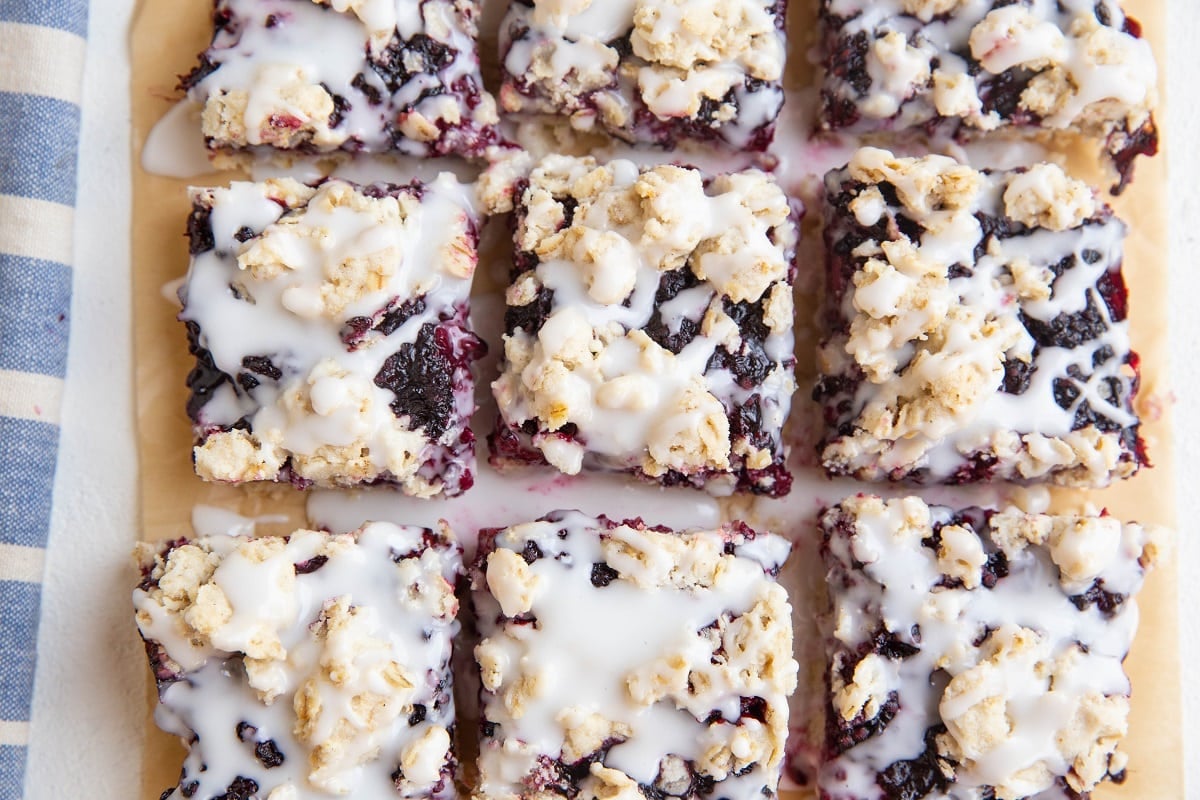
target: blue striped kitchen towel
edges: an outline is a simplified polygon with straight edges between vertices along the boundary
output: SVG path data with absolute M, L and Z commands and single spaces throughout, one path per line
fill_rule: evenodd
M 18 800 L 22 797 L 35 666 L 44 556 L 50 524 L 51 498 L 57 455 L 59 411 L 67 357 L 78 134 L 87 22 L 87 0 L 0 0 L 0 800 Z

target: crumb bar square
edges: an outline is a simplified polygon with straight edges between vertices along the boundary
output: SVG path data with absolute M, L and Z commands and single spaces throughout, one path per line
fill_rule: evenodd
M 233 798 L 300 800 L 341 796 L 449 800 L 455 796 L 454 710 L 450 661 L 452 641 L 458 630 L 455 584 L 461 572 L 461 549 L 448 532 L 371 522 L 353 533 L 337 535 L 303 529 L 285 537 L 213 536 L 138 547 L 142 579 L 133 596 L 137 622 L 158 685 L 159 703 L 156 719 L 161 729 L 180 736 L 188 751 L 178 786 L 163 793 L 163 800 L 226 800 Z
M 289 179 L 235 183 L 226 188 L 195 189 L 189 224 L 191 266 L 179 293 L 195 366 L 187 380 L 191 394 L 186 408 L 195 432 L 194 464 L 199 477 L 216 482 L 289 481 L 300 488 L 386 482 L 413 496 L 456 495 L 473 485 L 474 437 L 468 425 L 475 406 L 470 365 L 485 349 L 468 323 L 468 297 L 477 260 L 478 222 L 469 189 L 445 173 L 431 183 L 357 185 L 335 178 L 310 186 Z
M 1138 615 L 1134 597 L 1159 553 L 1164 532 L 1104 516 L 1057 516 L 928 506 L 917 497 L 889 500 L 859 494 L 824 512 L 821 523 L 832 610 L 828 623 L 830 701 L 824 757 L 818 780 L 822 800 L 881 800 L 935 798 L 1036 798 L 1040 800 L 1079 800 L 1103 782 L 1123 780 L 1127 758 L 1119 746 L 1127 730 L 1131 687 L 1121 665 L 1134 637 Z
M 192 100 L 203 107 L 202 130 L 209 149 L 219 153 L 295 152 L 299 153 L 394 152 L 423 157 L 450 155 L 478 157 L 498 142 L 496 101 L 483 88 L 476 41 L 478 0 L 214 0 L 214 38 L 182 85 Z
M 1157 69 L 1154 55 L 1137 22 L 1124 14 L 1117 0 L 1035 0 L 1015 3 L 989 0 L 822 0 L 820 13 L 823 66 L 822 127 L 860 132 L 911 130 L 946 133 L 963 139 L 987 132 L 1020 129 L 1042 132 L 1075 132 L 1101 141 L 1119 176 L 1117 192 L 1130 180 L 1135 156 L 1156 153 L 1158 137 L 1151 111 L 1156 102 Z
M 493 464 L 548 463 L 571 475 L 586 467 L 624 471 L 665 484 L 704 487 L 717 494 L 738 490 L 781 496 L 791 488 L 782 431 L 794 386 L 793 283 L 797 226 L 786 196 L 769 175 L 753 170 L 707 178 L 695 169 L 673 166 L 639 168 L 627 160 L 601 165 L 592 159 L 555 156 L 543 160 L 517 189 L 514 274 L 507 292 L 505 352 L 500 378 L 493 384 L 501 419 L 491 439 Z
M 600 128 L 621 139 L 673 147 L 682 140 L 716 141 L 741 150 L 762 151 L 770 145 L 784 97 L 782 86 L 785 56 L 784 21 L 787 0 L 520 0 L 512 3 L 501 29 L 504 77 L 499 99 L 505 111 L 545 113 L 567 117 L 574 128 Z
M 477 797 L 493 800 L 526 800 L 554 796 L 754 800 L 776 796 L 788 727 L 788 697 L 796 686 L 797 663 L 792 658 L 791 612 L 785 590 L 774 580 L 791 547 L 786 540 L 732 523 L 719 530 L 680 532 L 559 511 L 536 522 L 482 532 L 480 554 L 470 574 L 481 642 L 474 651 L 481 670 L 481 737 Z
M 945 157 L 897 158 L 888 152 L 868 147 L 856 153 L 848 167 L 826 176 L 827 308 L 815 398 L 823 405 L 826 430 L 819 453 L 827 472 L 865 479 L 958 484 L 996 479 L 1096 487 L 1133 475 L 1146 460 L 1133 401 L 1138 387 L 1137 357 L 1130 349 L 1126 288 L 1121 269 L 1125 225 L 1082 184 L 1051 163 L 1005 172 L 978 171 Z

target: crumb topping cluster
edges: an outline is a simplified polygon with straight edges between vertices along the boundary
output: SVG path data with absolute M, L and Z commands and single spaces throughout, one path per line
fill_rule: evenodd
M 671 473 L 702 485 L 711 474 L 732 476 L 781 464 L 784 452 L 780 434 L 793 389 L 791 274 L 797 233 L 786 196 L 768 175 L 753 170 L 706 179 L 697 170 L 668 166 L 640 169 L 626 160 L 599 165 L 591 158 L 549 157 L 535 167 L 520 198 L 515 236 L 518 258 L 517 273 L 505 296 L 509 312 L 502 375 L 493 385 L 504 424 L 515 437 L 524 433 L 534 454 L 568 474 L 576 474 L 588 463 L 660 478 Z M 752 430 L 740 421 L 751 405 L 760 419 Z M 771 491 L 776 477 L 763 475 L 760 488 Z
M 219 152 L 272 149 L 313 153 L 398 151 L 417 156 L 456 154 L 476 157 L 498 142 L 496 101 L 483 89 L 475 38 L 479 10 L 477 0 L 318 0 L 286 3 L 279 0 L 219 0 L 213 41 L 184 83 L 192 99 L 203 106 L 202 129 L 210 148 Z
M 1136 627 L 1137 610 L 1132 598 L 1158 557 L 1164 532 L 1103 517 L 1070 517 L 970 510 L 958 514 L 911 497 L 889 501 L 860 494 L 827 511 L 822 518 L 833 605 L 830 623 L 830 689 L 835 724 L 829 740 L 830 760 L 820 776 L 823 794 L 833 799 L 909 796 L 906 791 L 945 793 L 992 790 L 997 798 L 1027 798 L 1051 789 L 1062 778 L 1073 792 L 1086 794 L 1107 778 L 1121 776 L 1126 756 L 1117 748 L 1127 729 L 1129 686 L 1121 666 Z
M 1157 101 L 1157 69 L 1151 48 L 1114 0 L 1043 1 L 999 4 L 982 0 L 823 0 L 824 62 L 823 121 L 827 128 L 917 128 L 933 123 L 959 134 L 990 131 L 1007 126 L 1034 126 L 1073 131 L 1102 140 L 1125 180 L 1133 154 L 1154 152 L 1157 138 L 1151 112 Z
M 480 793 L 493 798 L 535 797 L 561 788 L 600 797 L 642 797 L 648 785 L 677 797 L 696 798 L 718 783 L 722 797 L 751 798 L 776 793 L 787 731 L 786 697 L 795 689 L 797 665 L 792 658 L 791 613 L 786 594 L 773 578 L 789 549 L 779 537 L 732 530 L 677 533 L 560 512 L 542 520 L 487 534 L 472 580 L 482 639 L 475 653 L 482 672 L 484 731 L 480 762 Z
M 821 448 L 826 469 L 863 477 L 961 482 L 999 478 L 1096 486 L 1134 473 L 1139 465 L 1137 419 L 1130 408 L 1136 380 L 1131 367 L 1120 261 L 1124 226 L 1097 202 L 1088 187 L 1051 163 L 1006 173 L 979 172 L 947 157 L 899 158 L 884 150 L 866 147 L 855 154 L 847 168 L 826 178 L 826 208 L 831 298 L 826 320 L 829 334 L 818 357 L 822 377 L 815 396 L 824 403 L 831 429 Z
M 474 449 L 462 437 L 474 407 L 469 364 L 479 349 L 466 324 L 466 305 L 477 257 L 477 219 L 466 190 L 447 174 L 428 185 L 360 187 L 335 178 L 313 187 L 286 179 L 194 191 L 190 229 L 193 259 L 181 296 L 198 365 L 188 382 L 194 393 L 189 408 L 199 440 L 194 452 L 197 474 L 208 480 L 231 482 L 290 479 L 302 485 L 348 485 L 385 479 L 418 496 L 457 492 L 461 476 L 471 470 Z M 434 461 L 452 462 L 443 476 L 430 469 Z
M 454 580 L 461 568 L 458 549 L 444 533 L 374 522 L 353 533 L 338 536 L 303 530 L 286 537 L 219 536 L 174 542 L 161 549 L 142 544 L 138 553 L 144 579 L 134 596 L 136 618 L 160 686 L 160 719 L 191 744 L 178 790 L 185 796 L 217 797 L 245 789 L 252 782 L 264 798 L 294 798 L 350 794 L 364 798 L 453 796 L 451 739 L 454 711 L 448 688 L 451 641 L 457 630 Z
M 596 0 L 535 0 L 531 4 L 513 3 L 502 27 L 505 79 L 500 98 L 505 111 L 531 111 L 569 116 L 573 126 L 587 130 L 597 125 L 625 139 L 672 144 L 676 138 L 718 138 L 738 147 L 765 148 L 783 100 L 781 84 L 785 56 L 782 8 L 771 0 L 628 0 L 619 3 Z

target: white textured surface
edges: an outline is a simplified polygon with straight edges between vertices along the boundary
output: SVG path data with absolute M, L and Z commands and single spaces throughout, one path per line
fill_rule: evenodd
M 75 225 L 77 261 L 72 339 L 51 549 L 48 559 L 26 800 L 82 797 L 139 800 L 140 754 L 145 706 L 140 673 L 145 667 L 129 611 L 130 578 L 128 552 L 135 538 L 136 468 L 132 390 L 129 241 L 129 120 L 127 36 L 134 0 L 93 0 L 84 92 L 83 155 L 80 171 L 80 208 Z M 1171 249 L 1161 268 L 1172 270 L 1172 353 L 1177 410 L 1180 546 L 1184 590 L 1182 643 L 1184 664 L 1200 663 L 1200 616 L 1188 601 L 1189 568 L 1200 567 L 1200 544 L 1187 522 L 1200 515 L 1200 493 L 1193 487 L 1200 470 L 1190 458 L 1200 450 L 1200 358 L 1200 318 L 1193 299 L 1200 296 L 1200 158 L 1193 143 L 1200 140 L 1200 96 L 1195 49 L 1200 39 L 1200 4 L 1193 0 L 1168 0 L 1171 21 L 1168 46 L 1170 109 L 1167 125 L 1171 180 Z M 1200 684 L 1184 682 L 1185 753 L 1189 753 L 1189 798 L 1200 798 Z
M 37 678 L 26 789 L 27 800 L 83 797 L 140 800 L 141 747 L 146 706 L 143 691 L 144 655 L 131 619 L 131 551 L 135 536 L 137 455 L 134 437 L 129 228 L 130 181 L 128 28 L 134 0 L 94 0 L 83 91 L 83 153 L 80 164 L 71 350 L 62 416 L 62 433 L 51 543 L 47 558 Z
M 1200 138 L 1200 84 L 1197 80 L 1196 46 L 1200 39 L 1200 4 L 1193 0 L 1168 0 L 1169 12 L 1167 154 L 1169 164 L 1170 250 L 1161 268 L 1170 270 L 1171 365 L 1177 402 L 1175 410 L 1175 435 L 1179 532 L 1181 639 L 1183 682 L 1184 751 L 1187 770 L 1187 798 L 1200 798 L 1200 685 L 1195 680 L 1200 659 L 1200 618 L 1194 600 L 1195 570 L 1200 567 L 1200 544 L 1193 521 L 1200 517 L 1200 495 L 1194 483 L 1200 478 L 1200 466 L 1195 459 L 1200 452 L 1200 361 L 1195 353 L 1200 341 L 1200 315 L 1196 311 L 1194 298 L 1200 297 L 1200 227 L 1196 222 L 1200 209 L 1200 157 L 1195 144 Z

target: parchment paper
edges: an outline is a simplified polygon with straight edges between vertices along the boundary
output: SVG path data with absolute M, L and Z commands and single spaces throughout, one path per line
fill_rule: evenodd
M 191 508 L 198 503 L 223 506 L 250 516 L 282 513 L 289 521 L 259 529 L 289 531 L 305 523 L 304 496 L 287 486 L 218 487 L 203 483 L 191 472 L 191 429 L 185 413 L 185 378 L 193 363 L 167 285 L 185 274 L 188 258 L 184 226 L 189 207 L 185 190 L 188 182 L 149 175 L 140 168 L 140 153 L 151 127 L 180 97 L 176 77 L 189 71 L 211 34 L 211 0 L 140 0 L 131 32 L 133 137 L 133 229 L 136 392 L 138 415 L 142 538 L 153 541 L 189 534 Z M 1135 183 L 1113 206 L 1131 228 L 1126 245 L 1125 273 L 1130 289 L 1133 342 L 1142 359 L 1142 386 L 1138 404 L 1154 469 L 1143 470 L 1135 479 L 1085 498 L 1123 518 L 1168 525 L 1175 524 L 1174 465 L 1166 339 L 1167 301 L 1166 156 L 1138 160 Z M 1103 785 L 1093 796 L 1101 800 L 1113 798 L 1171 800 L 1183 798 L 1177 591 L 1178 577 L 1174 559 L 1166 558 L 1140 595 L 1141 627 L 1127 666 L 1134 688 L 1130 733 L 1124 746 L 1131 758 L 1127 781 L 1121 786 Z M 154 686 L 146 670 L 147 713 L 142 798 L 153 800 L 176 781 L 184 752 L 177 741 L 153 725 Z M 1160 76 L 1165 75 L 1166 0 L 1126 0 L 1126 9 L 1141 22 L 1160 59 Z M 791 63 L 802 63 L 816 0 L 793 0 Z M 798 405 L 806 393 L 803 375 L 812 369 L 803 334 L 797 351 L 801 384 Z M 1072 167 L 1097 176 L 1094 159 L 1080 153 Z M 207 176 L 200 183 L 215 186 L 237 175 Z M 1081 498 L 1061 493 L 1055 503 L 1073 505 Z M 807 77 L 789 64 L 789 79 L 794 83 Z M 799 800 L 806 793 L 785 793 L 785 800 Z M 1166 116 L 1160 104 L 1157 116 L 1161 125 Z

